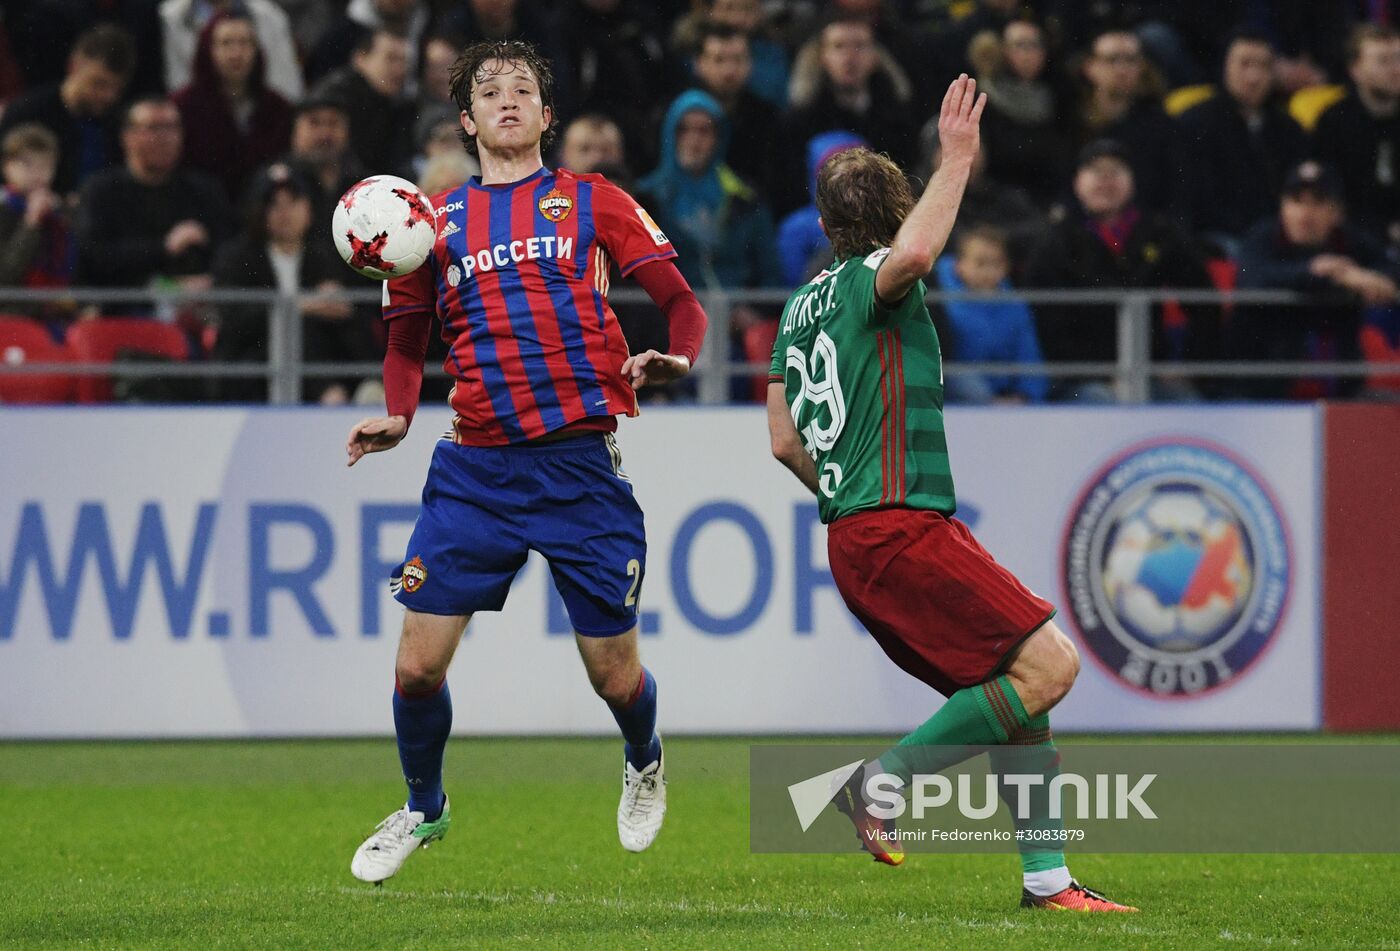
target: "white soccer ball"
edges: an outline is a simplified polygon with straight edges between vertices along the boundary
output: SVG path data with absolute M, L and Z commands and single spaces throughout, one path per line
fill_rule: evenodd
M 436 216 L 430 201 L 413 183 L 395 176 L 379 175 L 366 178 L 349 188 L 336 204 L 332 225 L 335 244 L 343 260 L 361 275 L 376 280 L 384 280 L 410 273 L 421 265 L 431 252 L 436 236 Z

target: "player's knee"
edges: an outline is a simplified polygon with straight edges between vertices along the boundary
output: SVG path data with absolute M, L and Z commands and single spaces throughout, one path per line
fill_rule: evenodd
M 416 694 L 433 690 L 442 680 L 445 675 L 445 668 L 422 658 L 400 658 L 396 666 L 396 676 L 402 692 Z
M 1073 686 L 1080 669 L 1080 662 L 1077 650 L 1069 639 L 1061 634 L 1057 639 L 1056 661 L 1049 667 L 1044 685 L 1045 697 L 1049 706 L 1053 706 L 1065 697 Z
M 591 678 L 594 689 L 599 697 L 611 706 L 624 706 L 630 702 L 637 689 L 638 673 L 624 665 L 616 665 L 606 670 L 596 672 Z

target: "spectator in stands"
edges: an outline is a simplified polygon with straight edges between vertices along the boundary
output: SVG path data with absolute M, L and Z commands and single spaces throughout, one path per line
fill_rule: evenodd
M 368 174 L 350 150 L 349 111 L 345 104 L 334 98 L 311 95 L 297 104 L 292 129 L 291 149 L 285 159 L 308 185 L 311 193 L 313 220 L 319 224 L 313 233 L 323 236 L 326 248 L 334 248 L 328 224 L 332 218 L 336 202 L 352 185 Z
M 420 117 L 415 124 L 414 139 L 416 154 L 412 161 L 412 178 L 419 179 L 425 172 L 426 166 L 436 157 L 443 154 L 461 154 L 467 158 L 461 144 L 459 109 L 441 104 L 421 107 Z M 478 168 L 476 161 L 472 159 L 469 167 Z
M 64 287 L 72 282 L 74 264 L 74 245 L 61 198 L 51 189 L 58 161 L 59 144 L 55 135 L 45 127 L 35 122 L 13 127 L 0 141 L 0 166 L 3 170 L 4 189 L 0 196 L 0 286 L 38 289 Z M 11 302 L 0 302 L 4 312 L 54 317 L 64 316 L 63 309 L 57 306 L 42 307 Z
M 1143 58 L 1139 37 L 1127 30 L 1111 29 L 1096 36 L 1083 63 L 1082 74 L 1087 84 L 1079 115 L 1079 145 L 1102 139 L 1111 139 L 1121 144 L 1131 164 L 1137 202 L 1143 209 L 1165 213 L 1179 212 L 1182 197 L 1180 145 L 1176 128 L 1160 106 L 1160 85 Z
M 569 90 L 570 115 L 598 111 L 614 118 L 622 128 L 633 152 L 649 166 L 655 158 L 655 132 L 679 68 L 665 56 L 664 29 L 653 3 L 648 0 L 574 0 L 561 6 L 561 30 L 565 47 L 563 67 L 555 70 L 556 83 Z
M 68 58 L 66 75 L 60 83 L 37 87 L 6 106 L 0 124 L 0 137 L 20 124 L 37 123 L 49 129 L 59 140 L 59 160 L 53 186 L 60 195 L 72 195 L 91 175 L 118 164 L 119 156 L 116 109 L 134 68 L 136 53 L 129 35 L 118 27 L 100 24 L 80 36 Z
M 170 91 L 181 89 L 192 81 L 194 61 L 200 35 L 213 15 L 226 10 L 239 9 L 247 13 L 255 24 L 259 46 L 265 59 L 267 85 L 290 103 L 300 99 L 305 88 L 288 15 L 274 0 L 164 0 L 158 9 L 162 27 L 166 85 Z
M 1314 132 L 1315 155 L 1339 173 L 1345 201 L 1354 222 L 1381 241 L 1400 242 L 1400 34 L 1394 27 L 1363 24 L 1353 31 L 1347 45 L 1347 62 L 1352 85 L 1346 97 L 1322 113 Z
M 1020 188 L 991 180 L 987 170 L 992 150 L 984 140 L 973 161 L 970 177 L 959 208 L 955 230 L 983 226 L 994 228 L 1005 236 L 1010 260 L 1012 280 L 1016 279 L 1032 251 L 1038 247 L 1048 234 L 1050 224 L 1046 213 Z M 937 138 L 938 116 L 933 116 L 920 133 L 920 160 L 915 173 L 925 181 L 930 180 L 941 162 L 941 150 Z
M 750 90 L 747 84 L 753 70 L 747 35 L 731 27 L 718 24 L 707 24 L 701 27 L 699 43 L 694 60 L 694 71 L 697 87 L 713 96 L 724 109 L 731 133 L 731 143 L 727 155 L 729 164 L 741 175 L 756 185 L 765 198 L 771 196 L 777 172 L 779 114 L 773 105 Z
M 295 48 L 302 53 L 304 68 L 307 53 L 312 50 L 337 20 L 344 5 L 336 0 L 275 0 L 287 14 L 292 27 Z M 304 79 L 308 85 L 313 81 L 303 69 Z
M 266 86 L 264 59 L 258 46 L 254 23 L 246 14 L 236 11 L 222 11 L 211 18 L 202 33 L 195 59 L 192 83 L 172 95 L 182 117 L 185 164 L 217 178 L 232 201 L 242 196 L 247 181 L 262 166 L 281 154 L 288 148 L 293 112 L 286 100 Z
M 652 210 L 678 252 L 678 267 L 695 288 L 779 287 L 781 278 L 774 247 L 773 219 L 754 189 L 725 163 L 727 132 L 722 107 L 706 93 L 691 89 L 676 99 L 667 112 L 662 131 L 662 158 L 659 167 L 638 182 L 638 189 L 649 197 L 641 204 Z
M 450 69 L 460 53 L 463 45 L 460 41 L 442 34 L 433 34 L 424 42 L 419 70 L 419 81 L 417 93 L 421 106 L 425 108 L 433 104 L 443 104 L 456 109 L 450 88 Z
M 569 72 L 566 47 L 552 8 L 558 5 L 530 0 L 459 0 L 446 6 L 438 26 L 440 31 L 452 36 L 461 37 L 464 43 L 513 39 L 530 41 L 549 63 L 556 77 L 567 76 Z M 573 89 L 556 82 L 554 94 L 556 116 L 573 115 Z
M 245 227 L 220 253 L 213 277 L 217 287 L 274 289 L 285 295 L 301 295 L 303 360 L 307 362 L 370 362 L 378 357 L 370 328 L 375 315 L 353 307 L 338 295 L 350 271 L 322 243 L 307 240 L 313 224 L 309 186 L 288 165 L 277 163 L 264 170 L 249 191 Z M 235 362 L 265 362 L 268 357 L 268 311 L 262 304 L 222 305 L 214 358 Z M 336 406 L 347 402 L 359 379 L 351 376 L 344 379 L 306 378 L 302 398 Z M 219 389 L 223 399 L 244 402 L 266 400 L 267 383 L 261 378 L 228 378 Z
M 858 135 L 840 130 L 817 134 L 807 145 L 809 204 L 784 217 L 779 226 L 777 239 L 784 286 L 797 288 L 834 261 L 831 246 L 820 223 L 820 216 L 815 201 L 818 172 L 827 159 L 843 150 L 856 147 L 868 147 L 868 143 Z
M 784 124 L 783 140 L 790 150 L 785 162 L 785 188 L 772 199 L 784 212 L 804 204 L 805 161 L 797 145 L 808 141 L 822 131 L 844 130 L 858 134 L 871 143 L 871 149 L 885 153 L 906 169 L 913 162 L 918 122 L 912 103 L 912 85 L 887 51 L 876 45 L 870 24 L 861 18 L 838 18 L 829 21 L 798 55 L 790 84 L 792 108 Z
M 1283 92 L 1288 95 L 1304 87 L 1340 80 L 1344 73 L 1343 51 L 1347 44 L 1347 37 L 1357 19 L 1356 7 L 1375 6 L 1370 3 L 1320 3 L 1315 0 L 1269 0 L 1268 3 L 1248 3 L 1244 27 L 1270 38 L 1278 55 L 1276 74 Z M 1228 10 L 1229 5 L 1218 5 Z
M 349 64 L 355 52 L 367 37 L 376 31 L 385 30 L 403 38 L 407 45 L 407 75 L 404 82 L 404 94 L 409 97 L 418 95 L 419 52 L 426 49 L 425 39 L 431 20 L 430 5 L 422 0 L 351 0 L 342 16 L 328 28 L 311 50 L 306 69 L 308 82 L 314 85 L 332 72 Z M 454 47 L 453 59 L 457 51 Z
M 1033 312 L 1027 304 L 1016 300 L 980 301 L 973 300 L 951 300 L 942 302 L 934 318 L 939 325 L 944 358 L 964 362 L 1043 363 Z M 935 267 L 939 289 L 950 292 L 1012 292 L 1009 279 L 1010 263 L 1005 235 L 995 228 L 979 226 L 962 229 L 954 239 L 955 252 L 941 257 Z M 1050 386 L 1044 376 L 988 374 L 967 375 L 955 374 L 946 377 L 945 390 L 947 401 L 983 404 L 1043 402 Z
M 1033 5 L 1053 26 L 1058 41 L 1065 50 L 1083 50 L 1089 48 L 1095 37 L 1108 29 L 1129 29 L 1140 39 L 1145 53 L 1174 87 L 1203 82 L 1207 74 L 1203 64 L 1218 62 L 1224 53 L 1220 41 L 1239 25 L 1247 4 L 1263 8 L 1278 6 L 1279 0 L 1155 0 L 1047 0 Z
M 1229 43 L 1225 56 L 1221 91 L 1179 116 L 1186 163 L 1184 171 L 1192 227 L 1232 258 L 1244 233 L 1259 219 L 1272 213 L 1286 174 L 1304 158 L 1308 147 L 1305 134 L 1274 95 L 1274 53 L 1268 41 L 1260 35 L 1239 32 Z
M 558 166 L 575 172 L 586 173 L 626 166 L 626 157 L 622 132 L 616 123 L 606 116 L 595 113 L 587 113 L 574 119 L 565 127 L 561 140 Z
M 963 71 L 978 78 L 979 88 L 986 78 L 972 56 L 975 39 L 983 34 L 1001 37 L 1009 25 L 1020 20 L 1030 6 L 1015 0 L 975 0 L 962 6 L 967 11 L 965 15 L 952 15 L 944 22 L 936 21 L 923 44 L 928 50 L 921 63 L 909 65 L 912 70 L 922 74 L 914 77 L 924 101 L 939 102 L 939 93 Z M 983 136 L 986 131 L 984 114 Z
M 700 34 L 705 24 L 715 24 L 737 30 L 748 37 L 752 65 L 747 85 L 752 92 L 779 109 L 787 107 L 789 77 L 787 53 L 782 44 L 769 36 L 764 20 L 764 10 L 760 0 L 698 0 L 692 12 L 676 21 L 671 38 L 672 49 L 677 56 L 689 57 L 699 48 Z
M 1211 284 L 1202 258 L 1185 234 L 1170 220 L 1135 204 L 1133 169 L 1125 147 L 1108 139 L 1086 145 L 1079 155 L 1073 186 L 1075 203 L 1029 260 L 1024 286 L 1042 288 L 1118 289 L 1123 288 L 1208 288 Z M 1045 305 L 1037 308 L 1044 354 L 1049 361 L 1114 361 L 1117 355 L 1115 305 Z M 1151 351 L 1154 360 L 1210 360 L 1218 352 L 1218 311 L 1217 307 L 1158 308 L 1153 315 Z M 1110 393 L 1102 383 L 1072 378 L 1054 385 L 1052 397 L 1106 402 Z M 1152 389 L 1157 399 L 1190 399 L 1195 391 L 1180 380 L 1156 380 Z
M 451 152 L 443 151 L 432 156 L 425 165 L 418 181 L 419 188 L 427 195 L 432 196 L 456 189 L 465 183 L 472 177 L 480 174 L 480 164 L 462 149 L 458 140 L 456 150 Z
M 1047 76 L 1048 59 L 1043 31 L 1035 22 L 1012 19 L 999 34 L 986 32 L 976 35 L 967 51 L 980 89 L 989 96 L 982 124 L 982 142 L 988 148 L 987 174 L 992 180 L 1021 189 L 1045 208 L 1059 198 L 1070 166 L 1071 141 L 1061 117 L 1061 91 L 1054 87 Z M 936 132 L 936 114 L 932 124 Z
M 12 0 L 0 6 L 12 56 L 22 76 L 22 89 L 32 89 L 60 81 L 65 77 L 68 65 L 67 58 L 81 36 L 102 25 L 114 27 L 129 35 L 134 50 L 140 51 L 124 89 L 128 95 L 166 94 L 161 54 L 161 25 L 157 12 L 158 0 Z M 0 102 L 10 97 L 0 95 Z
M 408 73 L 409 49 L 406 39 L 387 30 L 381 29 L 362 35 L 348 65 L 328 74 L 313 91 L 318 97 L 338 100 L 346 105 L 350 121 L 350 147 L 360 162 L 372 174 L 396 173 L 407 165 L 411 157 L 414 105 L 404 94 Z
M 1285 184 L 1277 215 L 1259 223 L 1246 237 L 1240 250 L 1238 283 L 1241 288 L 1279 288 L 1320 295 L 1316 306 L 1295 307 L 1237 308 L 1231 326 L 1230 353 L 1238 358 L 1260 360 L 1345 360 L 1358 358 L 1362 305 L 1390 305 L 1396 301 L 1395 267 L 1388 262 L 1382 246 L 1366 232 L 1347 223 L 1340 180 L 1332 169 L 1315 161 L 1305 161 L 1291 173 Z M 1246 395 L 1265 397 L 1292 396 L 1306 398 L 1354 394 L 1359 384 L 1355 379 L 1297 379 L 1279 382 L 1266 380 L 1241 388 Z
M 961 48 L 953 59 L 941 55 L 943 50 L 932 42 L 934 36 L 918 24 L 919 13 L 908 9 L 910 5 L 896 0 L 828 0 L 826 15 L 863 19 L 871 25 L 876 44 L 887 51 L 914 86 L 914 102 L 929 102 L 936 89 L 940 95 L 963 68 Z M 978 8 L 959 20 L 959 25 L 979 20 L 989 5 L 1016 7 L 1020 0 L 982 0 Z
M 771 214 L 754 189 L 724 163 L 724 147 L 728 137 L 722 108 L 713 98 L 697 89 L 680 95 L 669 108 L 663 123 L 660 166 L 638 182 L 638 201 L 652 212 L 677 251 L 677 266 L 697 291 L 778 287 L 781 281 Z M 742 361 L 742 334 L 750 324 L 765 318 L 761 310 L 741 301 L 730 310 L 733 354 Z
M 159 279 L 169 279 L 191 288 L 207 287 L 214 251 L 226 236 L 232 211 L 219 183 L 204 173 L 181 167 L 182 136 L 179 110 L 169 100 L 152 97 L 136 101 L 128 110 L 122 132 L 126 166 L 103 172 L 89 180 L 82 189 L 77 226 L 78 259 L 77 271 L 80 284 L 139 288 Z

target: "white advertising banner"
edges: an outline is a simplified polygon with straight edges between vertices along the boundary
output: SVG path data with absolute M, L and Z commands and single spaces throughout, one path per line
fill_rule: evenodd
M 342 444 L 359 411 L 308 409 L 6 409 L 0 422 L 0 737 L 365 735 L 391 733 L 392 664 L 402 610 L 389 594 L 389 571 L 402 561 L 440 421 L 426 408 L 405 444 L 347 469 Z M 1319 726 L 1319 416 L 1313 408 L 955 409 L 948 431 L 962 517 L 995 556 L 1060 610 L 1059 621 L 1085 658 L 1078 683 L 1052 716 L 1060 731 L 1310 729 Z M 661 727 L 672 732 L 904 732 L 936 710 L 940 697 L 896 668 L 846 612 L 831 579 L 814 499 L 771 457 L 761 408 L 651 410 L 623 423 L 618 442 L 647 519 L 649 547 L 643 603 L 642 657 L 659 682 Z M 608 733 L 614 722 L 588 685 L 544 563 L 532 555 L 500 614 L 481 614 L 471 624 L 450 674 L 458 733 Z

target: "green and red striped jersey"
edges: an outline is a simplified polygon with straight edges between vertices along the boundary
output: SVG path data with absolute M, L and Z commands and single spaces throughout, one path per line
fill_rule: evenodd
M 818 470 L 818 507 L 824 524 L 862 510 L 891 507 L 925 508 L 953 514 L 956 504 L 943 419 L 943 385 L 940 346 L 924 299 L 926 290 L 920 281 L 899 304 L 889 310 L 875 301 L 875 273 L 889 249 L 837 262 L 792 294 L 780 319 L 769 380 L 785 384 L 785 396 L 798 431 Z

